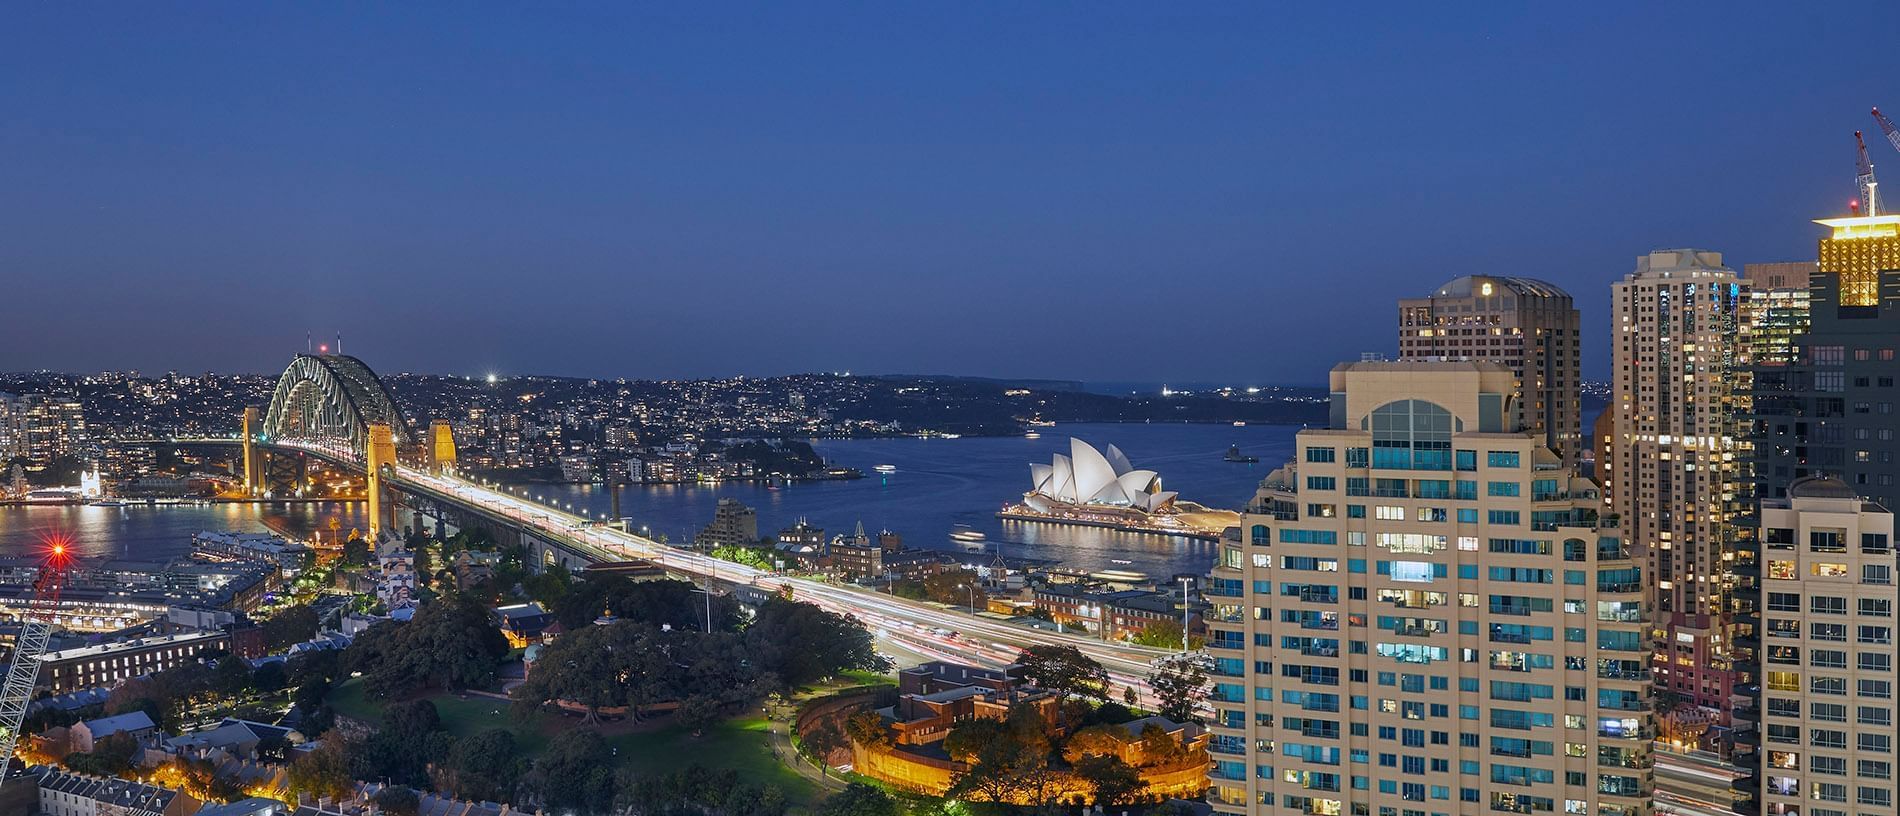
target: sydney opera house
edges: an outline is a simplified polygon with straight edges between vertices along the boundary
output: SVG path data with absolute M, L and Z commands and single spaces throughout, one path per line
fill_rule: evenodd
M 1006 519 L 1087 526 L 1208 539 L 1217 538 L 1224 528 L 1238 524 L 1238 515 L 1230 511 L 1214 510 L 1178 498 L 1175 492 L 1163 490 L 1160 477 L 1152 470 L 1136 469 L 1119 449 L 1111 445 L 1103 452 L 1081 440 L 1071 439 L 1069 455 L 1056 454 L 1050 464 L 1030 464 L 1033 488 L 1024 494 L 1022 501 L 1005 507 L 997 516 Z
M 1154 471 L 1135 469 L 1119 449 L 1110 444 L 1105 454 L 1082 440 L 1071 438 L 1071 455 L 1056 454 L 1049 465 L 1030 464 L 1033 489 L 1025 495 L 1024 502 L 1029 508 L 1046 513 L 1053 513 L 1063 506 L 1080 506 L 1098 508 L 1127 508 L 1147 513 L 1167 512 L 1171 510 L 1177 494 L 1161 490 L 1161 480 Z

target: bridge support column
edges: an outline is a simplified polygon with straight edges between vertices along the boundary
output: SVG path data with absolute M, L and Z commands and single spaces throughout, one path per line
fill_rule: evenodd
M 437 473 L 453 471 L 457 458 L 456 446 L 451 425 L 448 421 L 439 419 L 431 421 L 430 432 L 430 464 Z
M 261 494 L 263 487 L 261 453 L 256 450 L 256 437 L 259 427 L 259 413 L 256 407 L 245 407 L 242 417 L 242 457 L 244 493 L 248 496 L 254 497 Z
M 394 535 L 393 504 L 384 491 L 382 467 L 396 465 L 396 455 L 392 426 L 384 423 L 374 423 L 367 426 L 368 434 L 365 446 L 365 458 L 367 506 L 367 518 L 372 546 L 379 542 L 382 534 L 387 531 Z

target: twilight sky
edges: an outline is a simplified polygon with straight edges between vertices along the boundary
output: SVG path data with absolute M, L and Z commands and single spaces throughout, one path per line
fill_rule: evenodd
M 1394 349 L 1393 300 L 1466 273 L 1541 276 L 1571 290 L 1585 311 L 1587 375 L 1607 376 L 1608 286 L 1649 249 L 1692 245 L 1724 251 L 1730 263 L 1813 258 L 1817 217 L 1841 213 L 1854 193 L 1853 129 L 1868 130 L 1875 163 L 1900 183 L 1900 156 L 1874 132 L 1870 105 L 1900 106 L 1900 3 L 1801 4 L 1428 4 L 872 3 L 857 4 L 279 4 L 18 4 L 0 27 L 0 368 L 279 371 L 310 333 L 335 334 L 376 369 L 652 377 L 838 370 L 1162 381 L 1319 382 L 1333 361 Z

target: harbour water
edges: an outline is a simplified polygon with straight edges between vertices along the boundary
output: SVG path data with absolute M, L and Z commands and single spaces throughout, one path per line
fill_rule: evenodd
M 1175 573 L 1204 573 L 1212 563 L 1214 544 L 1179 537 L 996 519 L 995 512 L 1029 488 L 1029 463 L 1047 463 L 1055 453 L 1067 453 L 1071 435 L 1103 448 L 1120 446 L 1136 467 L 1159 472 L 1165 488 L 1209 507 L 1237 508 L 1250 499 L 1259 480 L 1290 458 L 1296 426 L 1181 424 L 1080 424 L 1038 429 L 1042 437 L 818 440 L 814 448 L 833 463 L 858 468 L 867 475 L 861 480 L 798 483 L 777 488 L 754 482 L 622 487 L 621 510 L 638 527 L 676 541 L 687 540 L 711 519 L 718 500 L 729 496 L 757 509 L 761 534 L 770 534 L 803 518 L 831 533 L 848 533 L 860 520 L 870 534 L 886 528 L 901 534 L 908 546 L 958 551 L 948 535 L 955 525 L 967 525 L 988 535 L 987 546 L 1007 556 L 1053 560 L 1073 568 L 1138 570 L 1162 580 Z M 328 530 L 333 517 L 344 531 L 364 526 L 361 504 L 269 503 L 106 507 L 0 507 L 0 556 L 32 553 L 52 532 L 66 533 L 84 555 L 160 561 L 189 551 L 191 534 L 203 530 L 285 530 L 299 535 Z M 605 516 L 612 500 L 603 485 L 522 485 L 526 492 Z M 1221 459 L 1232 444 L 1260 460 L 1257 464 L 1230 463 Z M 879 464 L 893 465 L 894 473 L 877 473 Z
M 366 526 L 361 502 L 308 503 L 310 502 L 147 505 L 135 503 L 120 507 L 70 506 L 0 506 L 0 556 L 26 556 L 38 553 L 53 535 L 66 538 L 77 555 L 88 558 L 113 558 L 140 561 L 161 561 L 190 552 L 192 535 L 204 530 L 262 532 L 279 531 L 302 538 L 318 532 L 328 540 L 333 519 L 343 533 Z
M 804 518 L 830 534 L 849 533 L 860 520 L 869 534 L 886 528 L 901 534 L 908 546 L 957 551 L 947 534 L 959 523 L 986 534 L 989 548 L 1000 546 L 1005 556 L 1054 560 L 1074 568 L 1137 570 L 1163 580 L 1176 573 L 1204 573 L 1212 564 L 1215 544 L 1179 537 L 996 519 L 995 512 L 1030 488 L 1029 463 L 1048 463 L 1054 453 L 1068 454 L 1070 436 L 1081 438 L 1105 450 L 1110 443 L 1124 450 L 1135 467 L 1157 471 L 1165 488 L 1209 507 L 1236 509 L 1248 502 L 1261 478 L 1290 459 L 1296 425 L 1130 424 L 1070 424 L 1039 429 L 1040 437 L 818 440 L 813 447 L 831 462 L 864 471 L 862 480 L 798 483 L 776 489 L 754 482 L 622 487 L 620 512 L 651 534 L 684 541 L 710 521 L 719 498 L 732 497 L 758 510 L 760 534 L 771 534 Z M 523 490 L 604 516 L 611 511 L 611 499 L 604 485 L 523 485 Z M 1260 460 L 1257 464 L 1228 463 L 1221 458 L 1233 444 Z M 895 465 L 893 473 L 876 473 L 879 464 Z

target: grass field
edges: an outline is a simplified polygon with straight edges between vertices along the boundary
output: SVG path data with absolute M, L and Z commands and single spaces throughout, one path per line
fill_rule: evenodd
M 778 761 L 772 754 L 767 721 L 755 711 L 728 720 L 695 739 L 687 729 L 661 724 L 649 728 L 627 723 L 603 723 L 599 728 L 613 752 L 615 767 L 626 766 L 654 774 L 677 771 L 694 764 L 710 768 L 735 770 L 745 782 L 775 784 L 784 790 L 791 802 L 810 803 L 816 794 L 815 785 Z M 436 706 L 445 730 L 458 737 L 467 737 L 493 727 L 511 730 L 525 755 L 539 753 L 556 733 L 581 727 L 579 719 L 543 712 L 527 723 L 514 718 L 506 701 L 476 695 L 463 699 L 443 692 L 426 697 Z M 384 703 L 366 698 L 359 679 L 342 683 L 330 696 L 330 706 L 340 714 L 372 724 L 380 722 Z

